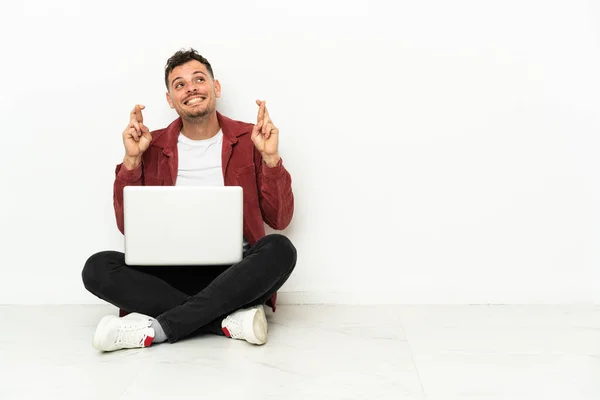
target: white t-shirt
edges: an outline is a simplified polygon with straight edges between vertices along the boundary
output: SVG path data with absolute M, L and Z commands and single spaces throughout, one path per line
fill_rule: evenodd
M 180 133 L 178 140 L 178 169 L 176 186 L 224 186 L 222 167 L 222 151 L 223 135 L 221 130 L 213 138 L 202 140 L 192 140 Z
M 202 140 L 192 140 L 180 133 L 178 139 L 178 168 L 176 186 L 224 186 L 224 182 L 222 168 L 222 153 L 223 135 L 221 130 L 213 138 Z M 248 249 L 249 245 L 244 237 L 243 242 L 244 252 Z

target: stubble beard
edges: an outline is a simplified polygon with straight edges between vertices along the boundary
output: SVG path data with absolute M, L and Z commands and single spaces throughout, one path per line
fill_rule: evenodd
M 207 107 L 203 110 L 201 110 L 194 113 L 182 113 L 182 118 L 188 121 L 196 123 L 201 122 L 202 122 L 210 116 L 215 110 L 215 108 L 211 107 Z

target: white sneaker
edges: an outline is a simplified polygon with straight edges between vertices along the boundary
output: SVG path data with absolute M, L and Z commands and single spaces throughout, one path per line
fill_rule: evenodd
M 264 309 L 262 305 L 258 305 L 253 307 L 236 311 L 225 318 L 222 323 L 222 329 L 226 336 L 232 338 L 245 340 L 253 344 L 261 345 L 267 342 L 268 326 Z
M 137 313 L 132 313 L 120 318 L 114 315 L 109 315 L 102 318 L 97 327 L 92 343 L 94 348 L 98 350 L 107 352 L 122 349 L 147 347 L 151 345 L 155 335 L 154 329 L 150 327 L 152 320 L 147 316 Z

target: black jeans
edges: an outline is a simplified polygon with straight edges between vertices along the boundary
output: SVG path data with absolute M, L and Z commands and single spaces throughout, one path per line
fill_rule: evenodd
M 165 332 L 170 343 L 198 333 L 210 333 L 221 334 L 221 321 L 228 315 L 238 309 L 265 303 L 288 279 L 296 265 L 296 250 L 292 243 L 283 235 L 273 234 L 265 236 L 245 252 L 243 260 L 233 266 L 167 266 L 163 267 L 151 266 L 130 266 L 125 264 L 123 252 L 106 251 L 95 254 L 88 259 L 82 271 L 82 278 L 85 286 L 91 293 L 125 311 L 141 313 L 156 318 Z

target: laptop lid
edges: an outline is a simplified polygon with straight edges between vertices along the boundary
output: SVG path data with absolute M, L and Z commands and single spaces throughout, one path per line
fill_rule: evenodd
M 124 212 L 125 262 L 129 265 L 216 265 L 234 264 L 242 260 L 243 254 L 243 195 L 242 188 L 238 186 L 214 187 L 142 186 L 126 186 L 124 190 Z

